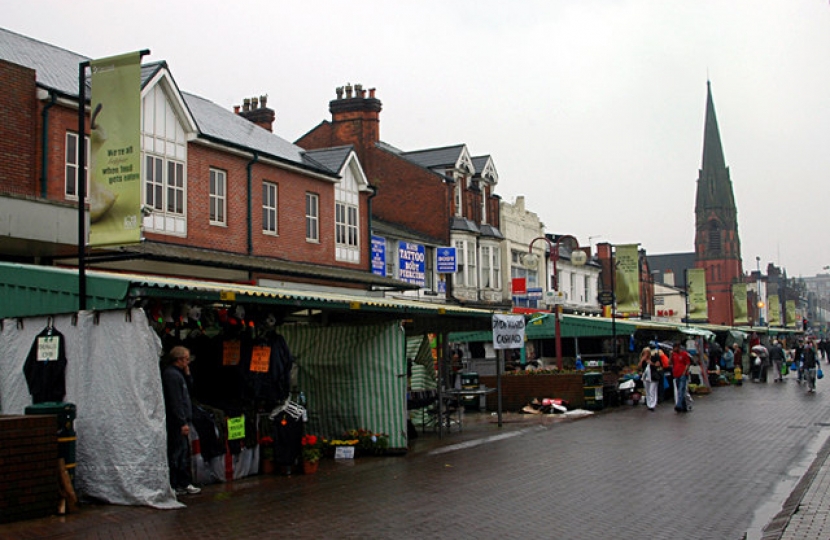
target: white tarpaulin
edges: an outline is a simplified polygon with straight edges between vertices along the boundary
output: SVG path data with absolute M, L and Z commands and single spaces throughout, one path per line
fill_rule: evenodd
M 159 368 L 161 342 L 141 309 L 129 311 L 81 312 L 76 316 L 68 315 L 52 317 L 52 325 L 64 336 L 67 361 L 65 402 L 76 404 L 77 414 L 74 427 L 77 435 L 75 488 L 80 496 L 113 504 L 146 505 L 158 508 L 181 508 L 170 486 L 166 454 L 165 412 Z M 32 401 L 23 372 L 24 363 L 34 340 L 50 321 L 45 317 L 5 319 L 0 332 L 0 414 L 23 414 Z

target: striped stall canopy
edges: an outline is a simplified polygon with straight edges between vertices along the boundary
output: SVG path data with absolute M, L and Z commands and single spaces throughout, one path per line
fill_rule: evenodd
M 437 384 L 434 364 L 428 336 L 407 337 L 407 360 L 411 359 L 413 363 L 411 368 L 410 389 L 414 391 L 429 390 L 433 390 L 437 388 Z
M 389 448 L 406 448 L 406 364 L 404 331 L 398 323 L 369 326 L 333 326 L 329 327 L 283 326 L 280 330 L 296 360 L 298 386 L 306 395 L 309 418 L 307 432 L 330 438 L 341 438 L 347 430 L 364 429 L 389 435 Z

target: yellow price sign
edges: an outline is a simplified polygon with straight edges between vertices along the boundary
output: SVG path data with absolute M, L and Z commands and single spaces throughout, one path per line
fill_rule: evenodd
M 228 431 L 228 440 L 237 440 L 245 438 L 245 417 L 243 414 L 242 416 L 230 418 L 227 419 Z

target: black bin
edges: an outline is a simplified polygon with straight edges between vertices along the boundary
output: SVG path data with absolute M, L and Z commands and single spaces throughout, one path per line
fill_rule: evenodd
M 583 385 L 585 409 L 590 410 L 602 410 L 604 407 L 603 372 L 585 372 L 583 375 Z
M 27 406 L 25 409 L 25 415 L 56 415 L 57 423 L 58 447 L 58 456 L 64 460 L 67 471 L 74 486 L 76 462 L 76 433 L 74 427 L 74 421 L 76 417 L 76 405 L 71 403 L 61 402 L 46 402 Z
M 478 390 L 480 385 L 478 373 L 474 372 L 461 373 L 461 386 L 462 390 Z M 461 398 L 461 403 L 466 411 L 476 411 L 480 410 L 480 396 L 476 395 L 463 395 Z

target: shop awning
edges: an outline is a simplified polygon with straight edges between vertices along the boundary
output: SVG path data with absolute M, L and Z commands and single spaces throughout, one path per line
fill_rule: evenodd
M 477 330 L 491 327 L 492 311 L 449 304 L 431 303 L 410 299 L 363 295 L 357 289 L 354 294 L 258 286 L 234 283 L 202 281 L 181 278 L 87 270 L 87 309 L 93 310 L 125 309 L 141 299 L 151 298 L 208 303 L 262 304 L 281 308 L 286 313 L 306 312 L 306 316 L 313 316 L 312 312 L 340 313 L 348 320 L 363 318 L 411 320 L 413 330 L 446 331 Z M 0 304 L 0 318 L 59 314 L 78 311 L 78 270 L 0 262 L 0 291 L 7 300 Z

